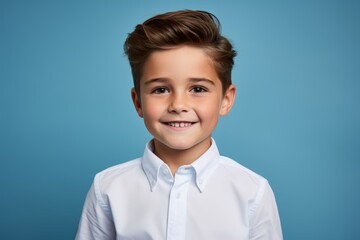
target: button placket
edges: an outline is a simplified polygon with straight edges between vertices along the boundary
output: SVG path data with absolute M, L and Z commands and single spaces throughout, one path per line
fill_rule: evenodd
M 186 220 L 187 212 L 186 214 L 187 206 L 187 198 L 188 186 L 191 180 L 191 174 L 185 174 L 179 170 L 175 177 L 173 186 L 170 193 L 168 219 L 167 236 L 167 240 L 185 240 L 186 224 Z

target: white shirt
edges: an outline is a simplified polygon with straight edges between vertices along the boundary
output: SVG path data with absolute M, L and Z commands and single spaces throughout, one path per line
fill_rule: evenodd
M 180 167 L 173 178 L 168 166 L 152 152 L 152 142 L 148 143 L 142 157 L 107 169 L 97 174 L 86 198 L 77 234 L 76 239 L 87 240 L 119 239 L 124 240 L 146 240 L 150 239 L 157 240 L 244 240 L 250 239 L 277 240 L 282 239 L 281 227 L 275 199 L 267 180 L 232 160 L 219 155 L 216 143 L 212 139 L 212 145 L 202 156 L 191 164 Z

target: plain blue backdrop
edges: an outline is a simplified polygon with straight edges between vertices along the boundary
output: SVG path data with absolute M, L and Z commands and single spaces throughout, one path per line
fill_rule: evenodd
M 221 119 L 214 135 L 222 154 L 230 157 L 267 178 L 272 186 L 277 198 L 285 240 L 323 239 L 332 240 L 353 240 L 359 236 L 360 194 L 360 78 L 360 5 L 358 1 L 287 1 L 247 0 L 239 1 L 191 0 L 75 1 L 2 1 L 0 5 L 0 169 L 0 239 L 74 239 L 84 199 L 95 174 L 105 168 L 140 156 L 147 141 L 151 138 L 133 108 L 130 96 L 132 80 L 127 59 L 123 54 L 122 45 L 127 35 L 137 24 L 154 15 L 166 11 L 184 9 L 200 9 L 212 12 L 221 20 L 224 35 L 231 39 L 238 53 L 232 78 L 238 89 L 236 103 L 231 114 Z

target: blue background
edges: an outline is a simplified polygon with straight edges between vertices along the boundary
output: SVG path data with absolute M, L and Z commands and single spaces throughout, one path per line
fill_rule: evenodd
M 95 173 L 105 168 L 140 156 L 150 136 L 133 109 L 130 94 L 132 83 L 128 62 L 123 54 L 122 45 L 127 35 L 137 24 L 154 15 L 166 11 L 182 9 L 200 9 L 212 12 L 222 21 L 224 35 L 231 39 L 238 53 L 232 77 L 238 89 L 237 101 L 230 115 L 221 119 L 214 136 L 223 155 L 229 156 L 268 179 L 275 192 L 281 216 L 284 238 L 293 240 L 316 239 L 355 239 L 359 236 L 360 194 L 360 110 L 360 13 L 359 1 L 278 1 L 256 0 L 250 1 L 178 0 L 86 1 L 0 1 L 0 122 L 0 193 L 0 239 L 74 239 L 84 199 Z

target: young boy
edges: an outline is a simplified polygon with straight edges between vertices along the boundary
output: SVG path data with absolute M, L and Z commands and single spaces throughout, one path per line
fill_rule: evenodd
M 275 240 L 282 239 L 281 227 L 274 195 L 267 181 L 263 178 L 230 159 L 219 155 L 215 141 L 211 136 L 219 117 L 229 113 L 235 98 L 235 87 L 231 82 L 231 72 L 234 58 L 236 54 L 228 40 L 220 34 L 220 24 L 216 17 L 209 12 L 185 10 L 162 14 L 154 17 L 137 26 L 126 40 L 124 47 L 132 69 L 134 88 L 131 92 L 134 105 L 139 116 L 144 119 L 145 125 L 154 138 L 146 146 L 143 157 L 107 169 L 97 174 L 86 199 L 76 239 L 104 239 L 205 240 L 258 239 Z

